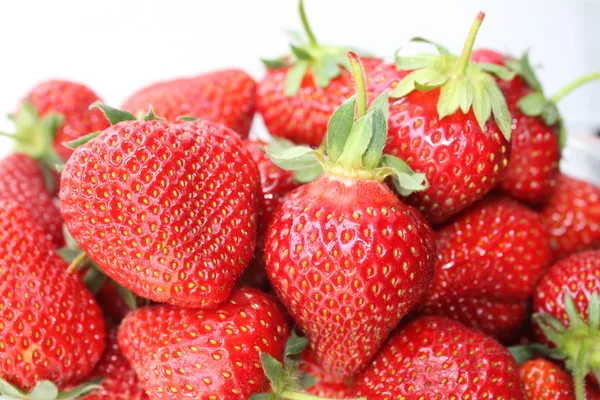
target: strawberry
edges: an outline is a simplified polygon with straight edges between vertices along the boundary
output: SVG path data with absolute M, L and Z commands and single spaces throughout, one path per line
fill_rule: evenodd
M 510 154 L 511 121 L 506 102 L 492 74 L 505 78 L 511 78 L 514 74 L 501 66 L 481 67 L 469 61 L 472 46 L 484 16 L 481 12 L 474 22 L 460 57 L 456 57 L 441 45 L 435 44 L 441 55 L 424 54 L 408 57 L 397 54 L 396 67 L 390 66 L 380 69 L 369 79 L 370 93 L 376 95 L 386 85 L 392 88 L 389 115 L 389 139 L 385 151 L 402 159 L 414 170 L 426 174 L 430 185 L 426 190 L 414 193 L 406 199 L 407 203 L 415 205 L 432 224 L 439 224 L 481 198 L 494 187 L 502 177 L 507 167 Z
M 544 359 L 538 358 L 524 363 L 520 368 L 519 372 L 525 389 L 526 399 L 537 400 L 553 400 L 557 399 L 566 400 L 576 400 L 573 390 L 572 378 L 569 374 L 553 363 Z M 600 394 L 589 385 L 586 389 L 587 400 L 596 400 L 600 399 Z
M 550 236 L 554 258 L 558 260 L 576 252 L 588 249 L 600 248 L 600 188 L 588 183 L 562 174 L 558 176 L 556 189 L 553 194 L 541 208 L 539 212 Z
M 118 340 L 121 348 L 152 399 L 180 399 L 184 398 L 234 400 L 245 399 L 266 388 L 267 381 L 261 367 L 260 351 L 277 358 L 282 356 L 288 333 L 288 328 L 275 300 L 255 289 L 241 288 L 234 291 L 227 301 L 213 309 L 199 310 L 162 305 L 141 308 L 129 313 L 119 329 Z
M 72 382 L 79 381 L 88 375 L 101 356 L 105 346 L 105 328 L 101 312 L 93 297 L 76 277 L 66 274 L 67 265 L 54 250 L 53 246 L 24 209 L 13 201 L 0 200 L 0 395 L 22 398 L 26 395 L 21 391 L 33 388 L 38 397 L 32 394 L 31 398 L 53 399 L 52 393 L 56 393 L 56 386 L 61 387 Z M 45 393 L 46 397 L 41 397 L 41 393 Z
M 244 145 L 251 155 L 258 167 L 261 183 L 262 195 L 260 198 L 258 210 L 257 233 L 256 249 L 254 259 L 250 266 L 246 269 L 241 279 L 244 284 L 260 287 L 264 287 L 267 279 L 265 270 L 263 254 L 264 252 L 264 239 L 266 231 L 276 209 L 288 193 L 299 185 L 294 178 L 293 172 L 282 169 L 276 165 L 271 161 L 266 153 L 267 143 L 257 140 L 245 140 Z
M 348 49 L 319 44 L 309 25 L 306 17 L 302 0 L 299 1 L 299 13 L 309 42 L 304 42 L 298 33 L 293 34 L 291 48 L 293 56 L 272 60 L 263 60 L 267 68 L 267 72 L 257 89 L 257 109 L 261 114 L 267 128 L 272 135 L 312 146 L 319 146 L 326 134 L 329 117 L 353 92 L 352 75 L 346 57 Z M 380 59 L 366 58 L 363 61 L 367 73 L 381 63 Z
M 537 333 L 540 340 L 552 347 L 542 352 L 552 357 L 564 360 L 567 368 L 574 376 L 575 395 L 578 400 L 585 400 L 584 385 L 586 375 L 600 379 L 600 340 L 598 333 L 600 322 L 600 302 L 598 298 L 600 290 L 600 251 L 590 251 L 572 255 L 554 264 L 540 281 L 536 289 L 534 300 L 534 321 L 539 329 Z
M 436 265 L 433 280 L 425 305 L 425 313 L 449 316 L 499 339 L 509 339 L 525 321 L 527 314 L 525 303 L 532 297 L 537 281 L 551 262 L 550 243 L 540 217 L 533 211 L 511 199 L 491 196 L 484 199 L 459 215 L 436 233 L 438 261 Z
M 305 381 L 308 381 L 309 385 L 304 391 L 306 393 L 321 397 L 341 399 L 345 399 L 350 397 L 353 394 L 348 382 L 338 380 L 331 376 L 315 361 L 314 357 L 310 351 L 305 351 L 302 355 L 302 361 L 300 365 L 300 370 L 302 373 Z
M 44 232 L 47 239 L 51 241 L 57 248 L 64 245 L 64 239 L 62 233 L 62 219 L 58 205 L 54 201 L 53 194 L 48 190 L 45 172 L 41 166 L 32 158 L 23 154 L 11 154 L 0 160 L 0 200 L 12 200 L 21 205 Z
M 243 138 L 248 137 L 255 110 L 256 96 L 256 83 L 248 74 L 240 70 L 230 69 L 211 72 L 188 78 L 181 78 L 153 84 L 136 92 L 125 101 L 122 108 L 136 114 L 145 113 L 151 106 L 157 115 L 173 123 L 178 117 L 190 116 L 220 123 L 235 131 Z
M 137 295 L 157 301 L 192 307 L 215 307 L 228 297 L 237 279 L 252 258 L 255 243 L 257 198 L 259 189 L 259 175 L 255 164 L 235 133 L 222 125 L 206 121 L 171 123 L 158 120 L 136 121 L 132 114 L 102 106 L 115 124 L 93 139 L 77 148 L 63 171 L 60 196 L 63 216 L 68 229 L 79 246 L 111 278 Z
M 478 331 L 466 327 L 459 323 L 442 317 L 425 316 L 406 324 L 393 334 L 369 367 L 356 379 L 353 387 L 358 393 L 370 399 L 385 400 L 408 399 L 493 399 L 516 400 L 524 398 L 522 392 L 517 365 L 508 351 L 490 337 Z
M 375 354 L 389 333 L 408 312 L 421 301 L 430 282 L 435 255 L 433 232 L 419 212 L 401 202 L 382 181 L 390 175 L 403 193 L 426 188 L 423 175 L 413 173 L 401 159 L 382 154 L 387 132 L 387 92 L 383 93 L 367 111 L 364 76 L 356 54 L 349 52 L 349 58 L 355 75 L 357 94 L 346 101 L 330 118 L 326 140 L 326 155 L 309 147 L 295 147 L 281 150 L 269 148 L 271 159 L 283 168 L 305 171 L 317 166 L 325 172 L 319 178 L 292 191 L 276 212 L 270 226 L 265 245 L 265 261 L 271 285 L 309 340 L 317 362 L 336 379 L 344 379 L 358 372 Z

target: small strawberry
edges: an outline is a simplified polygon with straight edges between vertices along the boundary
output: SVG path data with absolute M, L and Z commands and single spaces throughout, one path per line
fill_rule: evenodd
M 263 255 L 264 251 L 264 241 L 267 229 L 275 211 L 284 198 L 288 193 L 299 185 L 294 178 L 294 173 L 281 168 L 274 164 L 269 158 L 266 152 L 267 143 L 257 140 L 245 140 L 244 145 L 251 155 L 258 167 L 261 183 L 262 195 L 259 202 L 258 210 L 257 233 L 256 247 L 254 259 L 242 276 L 241 282 L 252 286 L 263 287 L 267 282 Z
M 280 151 L 269 147 L 270 158 L 283 168 L 305 171 L 318 165 L 325 173 L 315 180 L 292 191 L 274 215 L 265 244 L 265 261 L 272 286 L 308 339 L 316 360 L 329 373 L 340 380 L 358 372 L 375 354 L 389 333 L 407 313 L 421 301 L 430 282 L 435 256 L 433 232 L 419 212 L 401 202 L 382 181 L 390 175 L 402 192 L 406 193 L 426 187 L 423 175 L 413 173 L 401 159 L 382 154 L 387 132 L 387 91 L 374 101 L 367 111 L 364 76 L 357 55 L 350 51 L 349 56 L 355 76 L 357 94 L 346 101 L 330 118 L 326 140 L 326 154 L 308 147 L 294 147 Z
M 389 119 L 389 139 L 385 151 L 401 158 L 414 170 L 425 174 L 429 182 L 429 189 L 414 193 L 405 200 L 409 203 L 416 206 L 432 224 L 441 223 L 482 197 L 493 188 L 502 177 L 507 167 L 510 155 L 511 120 L 505 100 L 492 74 L 505 78 L 513 78 L 508 69 L 499 66 L 483 67 L 470 62 L 469 58 L 475 37 L 485 14 L 479 13 L 471 29 L 460 57 L 455 56 L 442 46 L 434 43 L 441 55 L 424 53 L 408 58 L 397 53 L 396 67 L 388 66 L 377 71 L 369 81 L 370 93 L 377 95 L 387 81 L 391 89 Z
M 534 301 L 534 320 L 538 328 L 538 336 L 543 343 L 550 344 L 551 348 L 542 352 L 552 357 L 565 361 L 567 369 L 573 373 L 576 399 L 581 400 L 585 399 L 584 386 L 586 374 L 600 381 L 600 302 L 598 298 L 600 291 L 600 251 L 590 251 L 572 255 L 554 264 L 541 280 L 536 289 Z
M 59 248 L 64 245 L 64 239 L 62 233 L 62 226 L 63 222 L 58 205 L 54 201 L 54 196 L 48 189 L 47 178 L 42 167 L 32 158 L 24 154 L 11 154 L 0 160 L 0 199 L 7 200 L 12 200 L 21 205 L 44 232 L 47 239 L 51 240 L 55 247 Z
M 517 332 L 527 316 L 526 303 L 532 296 L 538 279 L 551 263 L 550 243 L 540 217 L 533 211 L 511 199 L 491 196 L 484 199 L 459 215 L 436 233 L 438 261 L 436 265 L 433 280 L 425 305 L 425 313 L 454 317 L 465 325 L 481 329 L 486 333 L 499 339 L 508 339 Z
M 441 317 L 428 316 L 417 319 L 404 325 L 390 337 L 387 343 L 365 372 L 357 377 L 353 386 L 357 393 L 371 399 L 384 400 L 413 399 L 492 399 L 515 400 L 524 399 L 520 382 L 518 368 L 514 360 L 508 351 L 490 337 L 478 331 L 468 328 L 457 322 Z
M 558 260 L 576 252 L 589 249 L 600 248 L 600 188 L 588 183 L 562 174 L 558 176 L 556 189 L 548 201 L 542 206 L 539 212 L 550 236 L 554 258 Z
M 304 42 L 298 33 L 293 34 L 291 48 L 293 56 L 274 60 L 263 60 L 268 69 L 265 76 L 258 86 L 257 93 L 257 106 L 267 128 L 272 135 L 310 146 L 319 146 L 326 135 L 329 117 L 353 92 L 352 76 L 346 56 L 348 49 L 318 43 L 307 21 L 302 0 L 299 0 L 299 13 L 309 42 Z M 366 58 L 363 61 L 367 73 L 381 63 L 380 59 Z
M 119 329 L 118 339 L 121 349 L 132 365 L 152 399 L 181 399 L 186 398 L 232 400 L 247 399 L 253 394 L 267 388 L 267 380 L 262 370 L 260 352 L 264 352 L 276 358 L 281 358 L 288 334 L 288 328 L 275 300 L 255 289 L 243 288 L 234 291 L 225 302 L 213 309 L 199 310 L 162 305 L 137 309 L 127 316 Z
M 310 351 L 305 351 L 302 355 L 302 361 L 300 365 L 300 370 L 303 375 L 303 380 L 307 382 L 307 387 L 304 391 L 305 393 L 327 398 L 344 399 L 351 397 L 353 393 L 348 382 L 346 381 L 341 381 L 331 376 L 315 361 L 314 357 Z
M 256 83 L 248 74 L 240 70 L 230 69 L 207 73 L 194 77 L 177 79 L 153 84 L 136 92 L 125 101 L 122 108 L 135 114 L 145 113 L 151 106 L 157 115 L 173 123 L 179 117 L 190 116 L 220 123 L 235 131 L 243 138 L 248 137 L 255 110 L 256 94 Z
M 79 381 L 87 376 L 101 356 L 105 346 L 105 328 L 100 309 L 92 296 L 76 277 L 66 274 L 67 265 L 54 250 L 52 245 L 26 211 L 13 201 L 0 200 L 0 394 L 14 398 L 55 399 L 58 394 L 56 387 Z M 21 391 L 32 389 L 30 396 Z M 65 393 L 63 398 L 72 398 Z
M 544 359 L 538 358 L 524 363 L 520 368 L 520 373 L 521 379 L 525 388 L 526 399 L 531 400 L 576 400 L 573 390 L 572 376 L 553 363 Z M 600 394 L 589 385 L 586 389 L 587 400 L 596 400 L 600 399 Z
M 158 120 L 135 121 L 132 114 L 102 106 L 115 124 L 93 139 L 77 148 L 63 171 L 60 196 L 63 216 L 67 227 L 80 247 L 112 279 L 142 297 L 183 306 L 208 308 L 216 306 L 228 297 L 236 281 L 253 256 L 256 231 L 256 211 L 259 189 L 259 176 L 256 165 L 236 134 L 222 125 L 206 121 L 171 123 Z

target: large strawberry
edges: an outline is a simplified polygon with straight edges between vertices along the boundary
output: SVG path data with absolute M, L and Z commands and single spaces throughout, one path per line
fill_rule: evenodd
M 254 289 L 242 288 L 233 292 L 229 299 L 214 309 L 198 310 L 162 305 L 137 309 L 126 317 L 119 330 L 119 345 L 137 373 L 152 399 L 211 399 L 232 400 L 247 399 L 253 394 L 267 388 L 267 381 L 261 366 L 260 351 L 281 359 L 289 331 L 285 320 L 274 299 Z
M 67 227 L 80 247 L 116 282 L 141 296 L 157 301 L 192 307 L 214 307 L 228 297 L 236 281 L 253 256 L 256 231 L 256 211 L 259 189 L 259 177 L 256 165 L 235 133 L 222 125 L 206 121 L 171 123 L 155 120 L 135 121 L 133 115 L 103 106 L 115 124 L 90 141 L 78 147 L 63 171 L 60 196 L 63 216 Z
M 0 200 L 0 394 L 20 398 L 29 398 L 22 390 L 34 389 L 40 396 L 43 392 L 47 397 L 31 397 L 35 398 L 54 399 L 57 394 L 56 387 L 79 381 L 86 377 L 100 358 L 105 346 L 105 328 L 101 312 L 92 295 L 77 278 L 66 273 L 67 265 L 54 250 L 53 246 L 25 210 L 13 201 Z
M 365 372 L 357 377 L 354 387 L 357 393 L 370 399 L 385 400 L 410 399 L 492 399 L 515 400 L 524 399 L 520 382 L 518 368 L 515 361 L 507 350 L 490 337 L 478 331 L 468 328 L 457 322 L 441 317 L 428 316 L 420 318 L 404 325 L 392 335 L 387 343 Z
M 600 248 L 600 189 L 589 183 L 562 174 L 558 176 L 556 189 L 553 194 L 541 208 L 539 212 L 551 238 L 551 244 L 555 259 L 560 259 L 576 252 L 589 249 Z
M 534 301 L 534 320 L 539 328 L 538 334 L 542 342 L 550 344 L 551 349 L 544 351 L 548 355 L 565 361 L 567 369 L 573 373 L 576 399 L 585 400 L 584 385 L 586 374 L 600 381 L 600 303 L 599 299 L 600 287 L 600 251 L 590 251 L 572 255 L 558 262 L 544 275 L 536 289 Z
M 0 160 L 0 199 L 7 200 L 13 200 L 22 206 L 42 229 L 47 237 L 57 247 L 64 245 L 64 239 L 62 233 L 62 219 L 58 205 L 54 201 L 54 196 L 47 186 L 48 180 L 43 168 L 32 158 L 24 154 L 12 154 Z
M 373 75 L 369 84 L 374 95 L 385 86 L 385 81 L 392 88 L 389 118 L 389 140 L 386 146 L 386 151 L 403 159 L 415 171 L 425 173 L 429 182 L 428 189 L 413 194 L 405 200 L 416 206 L 433 224 L 439 224 L 482 197 L 494 187 L 503 176 L 509 162 L 511 125 L 510 116 L 505 100 L 492 74 L 505 78 L 514 76 L 506 68 L 499 66 L 479 66 L 469 61 L 472 46 L 484 16 L 481 12 L 474 22 L 460 57 L 455 56 L 442 46 L 435 43 L 440 55 L 426 53 L 408 57 L 397 54 L 395 69 L 391 66 L 382 68 Z
M 293 41 L 291 48 L 293 55 L 275 60 L 264 60 L 267 72 L 257 89 L 257 107 L 269 132 L 275 136 L 285 138 L 294 142 L 316 146 L 320 145 L 326 134 L 329 117 L 353 92 L 352 76 L 346 56 L 348 49 L 318 43 L 307 21 L 302 0 L 299 0 L 299 12 L 308 41 L 304 42 L 297 33 L 292 36 Z M 368 72 L 381 63 L 379 59 L 365 58 L 364 67 Z
M 240 70 L 229 69 L 212 72 L 189 78 L 182 78 L 156 83 L 140 90 L 129 97 L 124 103 L 122 108 L 136 114 L 145 113 L 151 106 L 157 115 L 173 123 L 178 117 L 189 116 L 220 123 L 235 131 L 244 139 L 248 136 L 255 111 L 256 95 L 256 83 L 248 74 Z
M 294 173 L 279 167 L 272 162 L 266 152 L 267 143 L 257 140 L 245 140 L 244 144 L 252 156 L 258 167 L 261 183 L 262 195 L 259 202 L 258 211 L 257 236 L 255 256 L 253 261 L 245 271 L 241 279 L 243 283 L 258 287 L 264 287 L 267 279 L 266 276 L 263 256 L 264 250 L 264 241 L 267 229 L 275 211 L 285 196 L 299 185 L 294 178 Z
M 428 293 L 425 308 L 426 313 L 452 317 L 469 326 L 477 328 L 499 339 L 507 339 L 516 333 L 526 318 L 527 312 L 525 304 L 532 296 L 539 277 L 552 262 L 549 239 L 540 217 L 533 211 L 511 199 L 491 196 L 485 198 L 453 219 L 451 223 L 440 229 L 436 234 L 438 261 L 435 268 L 433 283 Z
M 387 132 L 387 92 L 381 95 L 367 111 L 364 76 L 357 55 L 349 53 L 356 80 L 357 94 L 345 102 L 330 118 L 326 142 L 327 155 L 307 147 L 294 147 L 281 151 L 269 151 L 273 161 L 284 168 L 306 170 L 318 165 L 325 171 L 321 177 L 292 191 L 277 210 L 270 226 L 265 245 L 265 259 L 271 284 L 301 329 L 306 333 L 317 362 L 338 379 L 356 374 L 375 354 L 389 333 L 398 323 L 422 298 L 429 285 L 435 260 L 435 245 L 432 230 L 417 210 L 401 202 L 382 181 L 390 175 L 403 193 L 426 187 L 423 174 L 414 174 L 401 159 L 382 154 Z

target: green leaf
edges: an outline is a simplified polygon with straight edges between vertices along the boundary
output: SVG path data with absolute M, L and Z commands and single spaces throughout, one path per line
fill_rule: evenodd
M 156 116 L 155 114 L 152 106 L 150 106 L 147 113 L 140 118 L 144 121 L 150 121 L 155 120 L 164 121 L 164 119 Z
M 337 109 L 334 112 L 330 118 L 328 124 L 326 140 L 327 153 L 331 161 L 335 162 L 343 152 L 344 146 L 351 131 L 354 120 L 354 113 L 356 102 L 356 96 L 352 96 L 347 100 Z
M 441 55 L 450 55 L 450 53 L 448 49 L 444 46 L 436 42 L 426 39 L 422 37 L 414 37 L 410 39 L 410 42 L 416 42 L 429 44 L 435 46 L 438 51 Z
M 537 116 L 541 115 L 547 105 L 547 101 L 541 93 L 537 92 L 533 92 L 523 97 L 517 102 L 517 105 L 523 114 L 530 116 Z
M 76 251 L 68 248 L 69 247 L 64 247 L 60 249 L 59 248 L 58 253 L 63 259 L 66 263 L 71 264 L 80 253 L 80 251 Z
M 345 145 L 343 151 L 338 160 L 339 161 L 354 167 L 362 167 L 362 158 L 370 142 L 373 135 L 373 112 L 369 112 L 354 123 Z
M 292 355 L 297 355 L 303 352 L 307 346 L 309 342 L 307 338 L 293 335 L 287 340 L 285 347 L 284 354 L 285 358 Z
M 489 76 L 487 76 L 485 82 L 485 88 L 489 96 L 491 106 L 495 121 L 507 141 L 511 141 L 512 125 L 512 118 L 509 111 L 504 97 L 495 80 Z
M 313 64 L 313 75 L 316 83 L 318 87 L 325 88 L 330 84 L 330 82 L 341 74 L 341 69 L 334 57 L 327 55 L 323 57 L 316 60 Z
M 99 108 L 105 115 L 111 124 L 114 125 L 120 122 L 125 121 L 131 121 L 136 120 L 135 116 L 129 112 L 111 107 L 103 103 L 99 102 L 94 102 L 89 108 Z
M 106 275 L 98 268 L 92 265 L 86 272 L 83 278 L 83 283 L 92 294 L 96 294 L 105 283 L 107 279 Z
M 546 125 L 551 126 L 555 125 L 559 119 L 560 115 L 557 108 L 556 109 L 556 105 L 551 103 L 547 103 L 547 104 L 543 111 L 541 115 L 541 117 Z
M 93 139 L 97 137 L 102 133 L 101 131 L 97 131 L 80 137 L 72 141 L 64 142 L 63 141 L 62 145 L 70 149 L 76 149 L 81 146 L 87 143 Z
M 290 46 L 293 54 L 300 60 L 307 60 L 307 61 L 312 59 L 312 57 L 310 53 L 302 47 L 296 46 L 292 44 Z
M 301 389 L 304 390 L 308 389 L 316 384 L 319 380 L 313 376 L 307 373 L 303 373 L 301 377 L 301 383 L 300 381 Z
M 491 115 L 492 111 L 491 102 L 489 94 L 482 85 L 474 85 L 473 101 L 472 105 L 476 120 L 477 120 L 481 130 L 485 132 L 485 125 L 487 121 Z
M 291 41 L 295 43 L 301 44 L 306 41 L 305 40 L 301 33 L 299 31 L 291 29 L 284 29 L 284 33 L 289 37 Z
M 554 317 L 547 314 L 541 313 L 537 313 L 532 316 L 534 321 L 542 331 L 546 337 L 556 345 L 560 345 L 563 339 L 563 336 L 566 331 L 566 329 L 559 320 Z
M 373 169 L 378 165 L 385 146 L 388 132 L 387 120 L 380 108 L 376 108 L 373 112 L 373 132 L 371 140 L 363 157 L 363 164 L 366 169 Z
M 468 80 L 464 80 L 462 84 L 460 85 L 459 90 L 459 106 L 461 110 L 464 114 L 467 114 L 471 108 L 474 98 L 474 89 L 472 83 Z
M 265 374 L 271 383 L 274 392 L 278 392 L 283 389 L 284 381 L 284 372 L 283 365 L 277 360 L 270 355 L 266 353 L 261 353 L 260 357 Z
M 135 295 L 128 289 L 124 287 L 113 281 L 111 281 L 117 291 L 126 304 L 129 308 L 129 309 L 134 310 L 137 308 L 137 303 Z
M 390 91 L 386 90 L 380 94 L 371 104 L 368 109 L 368 111 L 373 111 L 379 109 L 384 115 L 386 122 L 389 118 L 389 92 Z
M 459 107 L 460 103 L 460 96 L 462 91 L 461 87 L 463 83 L 463 79 L 451 79 L 441 87 L 440 94 L 437 106 L 438 117 L 442 120 L 445 116 L 453 114 Z
M 541 84 L 537 78 L 536 74 L 531 66 L 529 59 L 529 52 L 525 52 L 520 60 L 511 60 L 506 63 L 508 67 L 516 72 L 525 80 L 529 87 L 535 91 L 543 94 L 543 90 Z
M 277 146 L 274 147 L 270 145 L 267 149 L 267 153 L 272 161 L 278 166 L 287 170 L 297 170 L 312 167 L 318 162 L 317 151 L 307 146 L 298 146 L 281 150 L 278 149 Z
M 104 378 L 100 377 L 92 380 L 83 384 L 79 385 L 74 388 L 67 391 L 63 391 L 58 394 L 57 400 L 63 400 L 79 398 L 95 390 L 103 388 L 100 384 Z
M 39 380 L 36 384 L 32 391 L 28 394 L 29 400 L 55 400 L 58 396 L 59 391 L 55 384 L 47 380 Z
M 18 389 L 14 386 L 3 379 L 0 379 L 0 394 L 7 397 L 17 399 L 24 399 L 26 396 L 26 394 Z
M 415 89 L 415 81 L 423 87 L 425 86 L 438 87 L 444 84 L 448 79 L 448 77 L 437 69 L 430 67 L 426 68 L 420 69 L 411 72 L 399 82 L 391 93 L 390 97 L 395 98 L 403 97 L 411 92 Z
M 50 113 L 41 118 L 41 123 L 44 129 L 50 133 L 49 137 L 54 138 L 57 131 L 62 125 L 64 121 L 64 117 L 60 114 L 56 113 Z
M 261 393 L 259 394 L 255 394 L 251 396 L 249 400 L 277 400 L 274 394 L 270 393 Z
M 420 191 L 424 190 L 428 187 L 428 183 L 425 174 L 415 172 L 402 160 L 397 157 L 387 154 L 386 154 L 381 157 L 380 165 L 385 175 L 392 176 L 395 186 L 399 193 L 404 196 L 407 196 L 416 191 Z
M 585 328 L 585 323 L 580 315 L 574 302 L 571 296 L 565 290 L 564 298 L 564 302 L 565 310 L 568 316 L 570 325 L 570 329 L 574 329 Z
M 523 346 L 514 346 L 507 348 L 513 357 L 516 361 L 518 365 L 520 365 L 529 360 L 533 358 L 533 352 L 531 347 L 525 345 Z
M 177 121 L 192 122 L 201 120 L 201 118 L 189 115 L 185 115 L 181 116 L 178 116 L 176 119 Z
M 590 329 L 593 333 L 597 333 L 600 328 L 600 305 L 598 292 L 594 291 L 590 297 L 588 308 L 588 324 Z
M 425 53 L 420 53 L 413 56 L 404 56 L 400 55 L 401 49 L 398 49 L 395 54 L 395 63 L 397 67 L 401 70 L 414 70 L 427 67 L 431 67 L 435 66 L 437 56 L 431 54 Z
M 299 89 L 301 85 L 308 68 L 309 63 L 305 61 L 299 61 L 288 71 L 285 86 L 285 96 L 290 97 L 295 95 Z
M 322 164 L 318 163 L 313 166 L 308 167 L 301 169 L 296 170 L 294 173 L 294 178 L 296 182 L 301 183 L 306 183 L 311 182 L 323 173 L 323 169 Z
M 289 65 L 289 64 L 286 60 L 282 58 L 270 59 L 266 59 L 262 58 L 261 61 L 266 68 L 269 69 L 274 69 L 283 67 Z
M 559 146 L 561 150 L 565 147 L 567 140 L 567 131 L 564 122 L 561 120 L 559 120 L 558 125 L 558 138 Z
M 508 68 L 496 64 L 488 63 L 477 63 L 476 65 L 483 70 L 492 74 L 503 80 L 511 80 L 515 77 L 516 73 Z

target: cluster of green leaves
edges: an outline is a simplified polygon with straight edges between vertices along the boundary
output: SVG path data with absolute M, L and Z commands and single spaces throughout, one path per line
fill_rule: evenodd
M 102 379 L 99 378 L 78 386 L 72 389 L 65 391 L 59 390 L 55 384 L 47 380 L 39 380 L 36 385 L 30 392 L 26 392 L 17 388 L 6 381 L 0 378 L 0 395 L 4 396 L 11 399 L 44 400 L 63 400 L 80 398 L 97 389 L 103 388 L 100 384 Z

